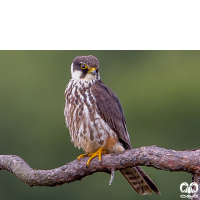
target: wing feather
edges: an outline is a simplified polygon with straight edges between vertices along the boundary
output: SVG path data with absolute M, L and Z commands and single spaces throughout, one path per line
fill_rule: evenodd
M 101 117 L 110 127 L 117 135 L 118 139 L 123 145 L 125 149 L 130 149 L 131 145 L 129 137 L 127 130 L 125 118 L 122 107 L 119 100 L 113 91 L 106 86 L 102 81 L 98 80 L 91 87 L 91 91 L 94 96 L 95 97 L 98 111 Z

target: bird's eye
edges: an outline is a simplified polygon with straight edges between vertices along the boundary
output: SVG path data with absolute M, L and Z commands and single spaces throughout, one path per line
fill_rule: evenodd
M 81 64 L 81 68 L 83 69 L 87 69 L 88 68 L 87 65 L 83 64 Z

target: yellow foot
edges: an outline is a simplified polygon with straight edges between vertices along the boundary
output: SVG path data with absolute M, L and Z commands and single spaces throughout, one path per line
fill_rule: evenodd
M 77 157 L 78 161 L 80 161 L 80 159 L 88 155 L 90 153 L 85 153 L 87 154 L 81 154 L 81 155 Z
M 90 157 L 87 162 L 87 166 L 89 166 L 90 161 L 95 157 L 98 156 L 99 157 L 99 161 L 101 161 L 101 154 L 106 153 L 108 152 L 104 151 L 103 152 L 103 147 L 102 147 L 100 148 L 96 151 L 96 152 L 88 154 L 89 158 Z

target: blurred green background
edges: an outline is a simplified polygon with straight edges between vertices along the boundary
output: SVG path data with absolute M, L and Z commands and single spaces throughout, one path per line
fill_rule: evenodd
M 120 100 L 123 107 L 133 148 L 143 146 L 156 145 L 160 147 L 178 150 L 200 148 L 200 139 L 199 135 L 200 125 L 200 51 L 0 51 L 0 154 L 14 154 L 23 158 L 34 169 L 50 169 L 59 167 L 75 159 L 82 151 L 74 147 L 70 140 L 70 136 L 65 124 L 63 113 L 64 105 L 64 90 L 70 78 L 70 66 L 73 59 L 79 55 L 94 55 L 100 60 L 100 66 L 101 80 L 114 91 Z M 183 172 L 167 172 L 145 167 L 145 170 L 157 185 L 162 195 L 140 196 L 133 190 L 118 171 L 111 186 L 107 185 L 111 176 L 104 173 L 97 173 L 82 180 L 52 188 L 42 187 L 29 187 L 7 171 L 0 171 L 0 200 L 26 199 L 33 200 L 37 199 L 50 200 L 78 199 L 97 200 L 146 199 L 150 200 L 157 199 L 167 200 L 172 199 L 180 199 L 180 183 L 185 182 L 191 183 L 191 175 Z

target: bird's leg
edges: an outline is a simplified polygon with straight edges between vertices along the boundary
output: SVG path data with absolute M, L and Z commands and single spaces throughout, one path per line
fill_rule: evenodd
M 90 161 L 95 157 L 98 156 L 99 157 L 99 161 L 101 161 L 101 154 L 106 153 L 108 152 L 104 151 L 103 152 L 103 147 L 100 147 L 96 152 L 88 154 L 89 158 L 90 157 L 87 162 L 87 166 L 89 166 Z
M 90 154 L 88 153 L 84 153 L 86 154 L 81 154 L 81 155 L 77 157 L 78 161 L 80 161 L 80 159 Z

